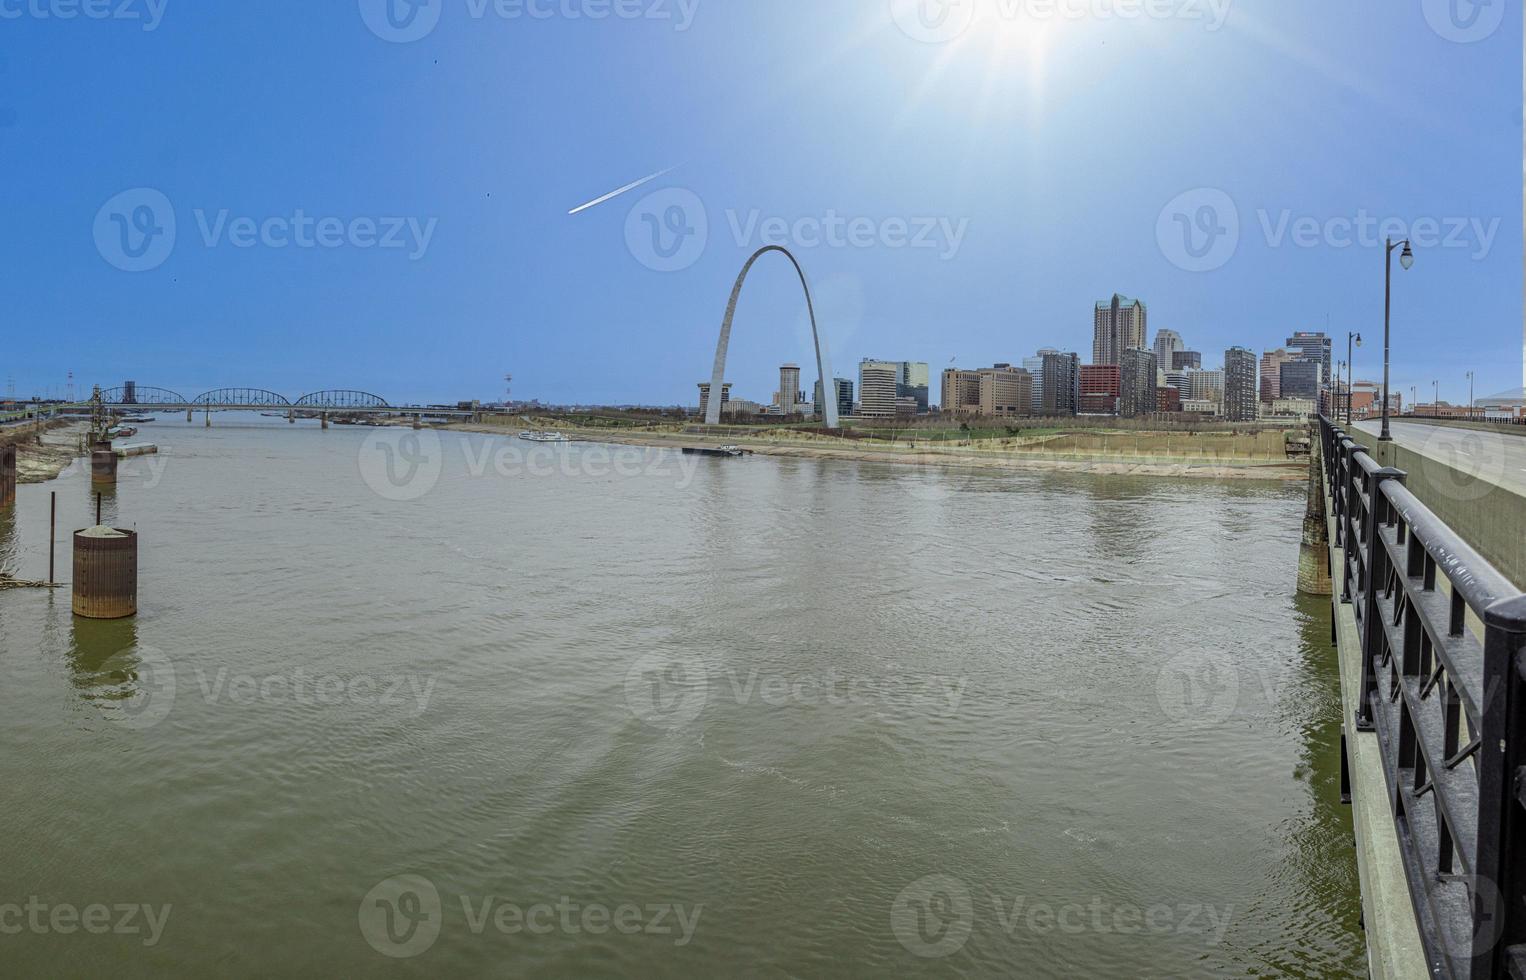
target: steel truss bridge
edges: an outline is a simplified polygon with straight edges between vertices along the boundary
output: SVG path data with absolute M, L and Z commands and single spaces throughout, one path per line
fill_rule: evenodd
M 174 390 L 136 384 L 130 391 L 126 386 L 101 390 L 102 407 L 114 411 L 280 411 L 292 416 L 349 415 L 359 414 L 382 415 L 471 417 L 479 413 L 472 410 L 426 406 L 394 406 L 378 395 L 364 391 L 337 389 L 314 392 L 292 399 L 271 390 L 243 387 L 213 389 L 189 399 Z

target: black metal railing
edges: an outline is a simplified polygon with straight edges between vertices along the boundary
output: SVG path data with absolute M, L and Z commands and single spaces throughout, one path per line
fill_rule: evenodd
M 1460 978 L 1526 977 L 1526 730 L 1526 597 L 1414 496 L 1402 471 L 1384 467 L 1330 419 L 1320 418 L 1327 494 L 1336 524 L 1337 546 L 1343 549 L 1340 602 L 1351 603 L 1361 647 L 1361 685 L 1354 726 L 1376 734 L 1410 892 L 1432 976 Z

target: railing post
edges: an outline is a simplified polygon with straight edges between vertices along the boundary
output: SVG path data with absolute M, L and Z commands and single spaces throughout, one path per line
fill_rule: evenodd
M 1351 575 L 1350 570 L 1355 558 L 1350 552 L 1363 539 L 1360 535 L 1361 528 L 1356 527 L 1352 504 L 1360 501 L 1361 466 L 1354 461 L 1357 453 L 1366 452 L 1366 448 L 1355 443 L 1348 437 L 1342 437 L 1340 451 L 1341 463 L 1339 497 L 1338 544 L 1343 550 L 1343 583 L 1341 602 L 1348 603 L 1352 602 Z
M 1364 516 L 1364 526 L 1361 530 L 1366 559 L 1362 568 L 1362 579 L 1357 586 L 1362 595 L 1362 612 L 1360 622 L 1362 661 L 1361 693 L 1356 713 L 1357 730 L 1368 731 L 1373 729 L 1372 703 L 1376 695 L 1376 665 L 1385 648 L 1387 634 L 1382 622 L 1378 602 L 1378 593 L 1389 574 L 1389 556 L 1381 538 L 1380 528 L 1392 524 L 1391 508 L 1382 490 L 1382 485 L 1392 479 L 1404 484 L 1408 476 L 1405 472 L 1391 467 L 1372 471 L 1366 480 L 1369 505 Z
M 1510 898 L 1526 887 L 1526 810 L 1522 810 L 1526 791 L 1526 685 L 1522 670 L 1522 658 L 1526 651 L 1526 596 L 1518 596 L 1489 606 L 1483 617 L 1485 623 L 1483 677 L 1484 691 L 1478 763 L 1479 795 L 1478 851 L 1472 893 L 1474 952 L 1473 978 L 1506 976 L 1507 959 L 1522 957 L 1526 940 L 1526 907 Z

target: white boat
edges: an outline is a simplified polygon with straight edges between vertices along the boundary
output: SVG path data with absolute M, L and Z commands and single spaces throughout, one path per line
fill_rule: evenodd
M 518 437 L 526 441 L 541 443 L 567 443 L 572 441 L 568 436 L 558 432 L 540 432 L 527 430 L 520 433 Z

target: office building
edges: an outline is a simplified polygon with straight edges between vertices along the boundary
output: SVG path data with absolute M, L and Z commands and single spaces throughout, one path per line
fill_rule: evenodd
M 1033 356 L 1023 360 L 1022 367 L 1031 375 L 1033 383 L 1033 394 L 1032 409 L 1034 414 L 1043 414 L 1043 367 L 1045 355 L 1060 353 L 1055 348 L 1042 348 Z
M 1170 386 L 1162 386 L 1157 389 L 1158 400 L 1157 405 L 1157 411 L 1166 414 L 1174 414 L 1182 412 L 1182 400 L 1180 390 Z
M 1078 407 L 1079 414 L 1096 415 L 1117 415 L 1121 381 L 1119 365 L 1081 365 L 1079 371 L 1079 384 Z
M 1294 359 L 1283 362 L 1279 368 L 1280 375 L 1276 387 L 1276 399 L 1300 399 L 1317 402 L 1320 391 L 1326 383 L 1322 363 L 1312 360 Z M 1267 387 L 1263 380 L 1263 390 Z
M 804 407 L 798 407 L 803 400 L 800 385 L 800 367 L 795 364 L 785 364 L 780 367 L 780 384 L 774 401 L 780 413 L 785 415 L 804 414 Z
M 1156 356 L 1153 351 L 1142 348 L 1129 348 L 1120 353 L 1120 385 L 1118 414 L 1122 417 L 1135 418 L 1155 413 L 1159 401 L 1157 379 Z
M 698 384 L 700 395 L 700 401 L 699 414 L 702 419 L 706 417 L 711 386 L 711 382 L 702 382 Z M 723 412 L 731 399 L 732 383 L 726 382 L 723 386 L 721 402 Z
M 1298 351 L 1303 359 L 1318 361 L 1323 365 L 1323 378 L 1333 378 L 1332 340 L 1322 332 L 1296 332 L 1287 340 L 1285 345 Z
M 1121 354 L 1125 349 L 1146 347 L 1147 311 L 1144 303 L 1115 293 L 1111 300 L 1096 303 L 1094 311 L 1094 330 L 1093 363 L 1097 365 L 1115 365 L 1120 363 Z
M 1026 371 L 1007 364 L 998 364 L 991 368 L 983 369 L 978 372 L 979 396 L 979 413 L 983 418 L 1006 417 L 1031 414 L 1032 376 Z
M 980 410 L 980 379 L 979 372 L 950 368 L 942 373 L 941 408 L 944 413 L 954 415 L 978 415 Z
M 897 413 L 896 404 L 899 394 L 904 362 L 893 362 L 865 359 L 860 363 L 859 392 L 860 407 L 859 414 L 866 418 L 894 418 Z
M 1167 329 L 1157 330 L 1153 347 L 1156 358 L 1158 370 L 1164 371 L 1173 369 L 1173 358 L 1176 353 L 1185 352 L 1185 346 L 1181 336 L 1175 331 Z
M 1043 355 L 1042 374 L 1043 378 L 1042 385 L 1043 398 L 1041 408 L 1041 414 L 1059 416 L 1075 416 L 1079 410 L 1080 384 L 1080 356 L 1075 353 L 1048 352 Z
M 930 384 L 930 366 L 924 362 L 899 362 L 897 398 L 911 397 L 916 400 L 918 407 L 918 414 L 925 414 L 929 408 Z
M 854 410 L 854 388 L 852 380 L 841 378 L 833 378 L 833 385 L 839 418 L 851 416 Z M 814 388 L 814 414 L 819 417 L 825 417 L 822 384 L 818 379 Z
M 1260 363 L 1260 378 L 1259 393 L 1260 401 L 1268 404 L 1282 397 L 1281 388 L 1281 366 L 1302 356 L 1300 351 L 1283 348 L 1263 352 Z
M 1201 352 L 1183 350 L 1174 352 L 1171 359 L 1169 370 L 1201 369 L 1202 365 Z
M 1224 374 L 1224 414 L 1229 421 L 1255 421 L 1259 413 L 1259 395 L 1257 383 L 1258 361 L 1254 353 L 1244 347 L 1233 347 L 1226 351 Z
M 1225 375 L 1222 370 L 1207 370 L 1197 369 L 1187 371 L 1187 389 L 1184 395 L 1184 400 L 1203 401 L 1210 401 L 1221 407 L 1224 401 Z

